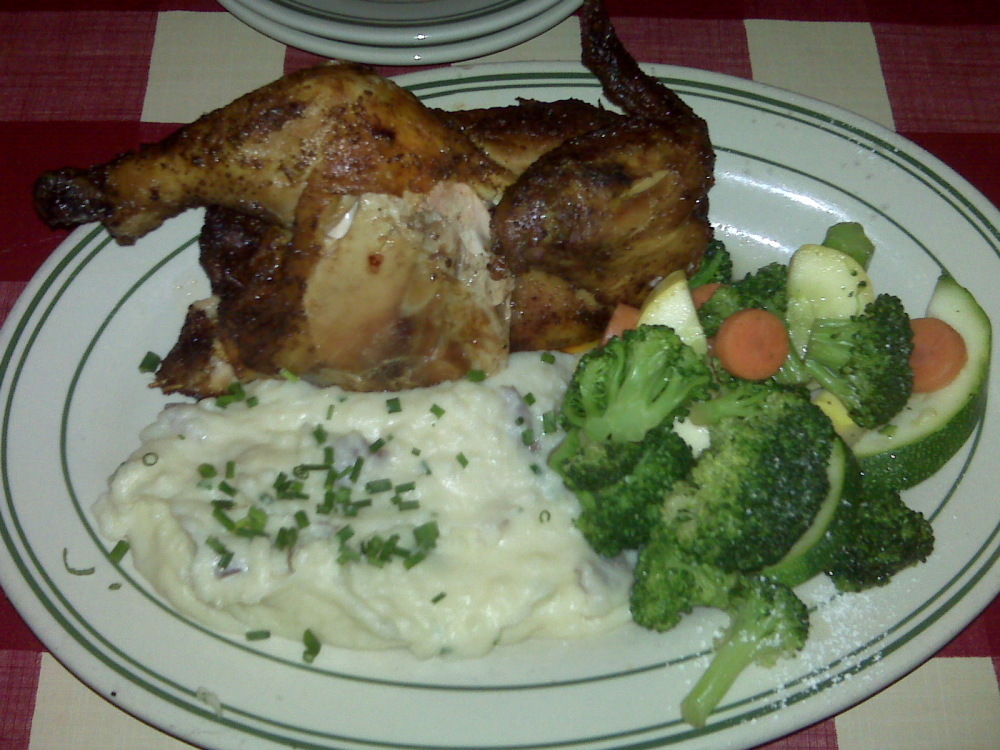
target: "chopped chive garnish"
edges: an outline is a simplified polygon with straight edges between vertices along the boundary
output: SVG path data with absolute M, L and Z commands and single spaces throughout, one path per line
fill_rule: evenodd
M 335 533 L 335 537 L 341 544 L 347 541 L 355 535 L 355 531 L 350 525 L 346 525 Z
M 114 563 L 119 563 L 127 553 L 130 547 L 129 543 L 124 540 L 119 540 L 112 549 L 109 554 L 109 559 Z
M 360 561 L 361 559 L 361 555 L 359 551 L 347 545 L 343 545 L 339 550 L 337 560 L 338 564 L 344 565 L 348 563 Z
M 114 582 L 110 584 L 109 583 L 108 590 L 115 591 L 116 591 L 122 588 L 122 586 L 121 582 Z
M 152 351 L 148 351 L 141 360 L 139 366 L 139 372 L 146 373 L 155 372 L 158 368 L 161 362 L 161 357 Z
M 217 537 L 211 536 L 206 540 L 206 545 L 220 557 L 216 562 L 216 568 L 222 570 L 226 568 L 232 560 L 233 555 Z
M 395 504 L 400 511 L 409 511 L 418 509 L 420 505 L 419 501 L 413 500 L 403 500 L 397 496 L 398 499 Z
M 430 466 L 426 460 L 421 460 L 421 465 L 425 475 L 431 475 L 432 471 Z
M 312 663 L 321 650 L 321 644 L 319 640 L 310 629 L 306 629 L 303 634 L 303 643 L 305 647 L 302 657 L 305 662 Z
M 422 549 L 429 550 L 435 548 L 439 533 L 439 529 L 436 521 L 429 521 L 413 528 L 413 533 L 414 539 L 417 546 Z
M 551 512 L 547 510 L 542 510 L 539 515 L 539 521 L 542 523 L 548 523 L 551 519 Z
M 226 514 L 226 509 L 216 504 L 212 511 L 212 515 L 226 530 L 231 531 L 236 527 L 236 523 Z
M 280 376 L 286 380 L 290 382 L 296 382 L 299 380 L 299 376 L 286 368 L 281 368 L 279 372 Z
M 67 548 L 63 548 L 62 552 L 62 556 L 65 569 L 72 575 L 83 576 L 91 575 L 95 573 L 95 567 L 83 568 L 76 568 L 69 565 L 68 560 L 68 552 Z
M 476 382 L 483 382 L 486 378 L 486 373 L 482 370 L 477 369 L 469 370 L 466 376 L 469 381 Z
M 460 465 L 464 468 L 468 467 L 469 462 L 466 456 L 461 451 L 456 455 L 456 459 Z
M 335 408 L 333 404 L 329 404 L 327 409 L 326 416 L 326 420 L 328 421 L 333 418 L 332 417 L 334 412 L 334 408 Z
M 219 482 L 218 489 L 219 491 L 231 497 L 237 496 L 237 489 L 225 481 Z
M 355 516 L 361 508 L 368 507 L 373 504 L 371 498 L 365 498 L 360 500 L 351 502 L 345 506 L 344 511 L 345 515 L 351 516 Z
M 321 425 L 317 425 L 313 432 L 313 436 L 318 444 L 322 444 L 326 442 L 328 437 L 328 433 L 326 429 Z
M 277 549 L 282 550 L 294 546 L 298 538 L 298 530 L 294 527 L 281 527 L 275 536 L 274 545 Z
M 309 526 L 310 522 L 308 515 L 304 510 L 299 510 L 294 514 L 294 518 L 297 526 L 299 529 L 303 529 Z
M 530 446 L 534 443 L 535 437 L 534 430 L 529 428 L 524 430 L 521 434 L 521 439 L 522 443 L 526 446 Z
M 372 453 L 378 452 L 381 448 L 385 446 L 387 441 L 383 438 L 380 437 L 373 442 L 369 447 L 369 451 Z
M 387 399 L 386 404 L 388 413 L 398 413 L 402 411 L 402 407 L 400 399 L 397 397 Z
M 430 600 L 432 604 L 436 604 L 442 600 L 446 597 L 446 592 L 441 591 L 437 594 Z
M 335 454 L 333 446 L 324 446 L 324 462 L 327 466 L 331 466 L 334 462 Z
M 235 474 L 235 461 L 229 460 L 231 461 L 227 461 L 225 468 L 225 475 L 226 479 L 230 479 L 234 478 Z
M 546 351 L 541 353 L 540 357 L 541 361 L 547 364 L 554 364 L 556 360 L 555 355 L 551 352 Z
M 415 447 L 411 449 L 411 454 L 415 456 L 420 456 L 421 454 L 421 449 Z
M 537 400 L 533 393 L 529 392 L 524 395 L 524 400 L 527 405 L 531 406 L 535 404 Z
M 246 407 L 251 408 L 256 407 L 259 403 L 259 398 L 256 396 L 251 396 L 246 399 Z
M 257 641 L 266 640 L 271 637 L 271 631 L 264 629 L 259 630 L 253 630 L 245 632 L 245 637 L 247 641 Z
M 218 406 L 224 408 L 233 403 L 246 399 L 246 394 L 242 384 L 237 381 L 228 386 L 226 393 L 217 397 L 215 401 Z
M 375 493 L 387 492 L 393 489 L 393 484 L 391 480 L 392 479 L 384 478 L 366 482 L 365 487 L 366 492 Z
M 431 413 L 435 415 L 435 416 L 439 418 L 445 414 L 445 409 L 434 403 L 430 408 Z
M 543 470 L 540 465 L 536 463 L 532 463 L 530 466 L 531 471 L 537 475 L 541 475 Z
M 203 478 L 214 478 L 217 474 L 217 469 L 212 465 L 207 463 L 203 463 L 199 465 L 198 470 L 199 475 Z
M 558 429 L 558 420 L 556 412 L 553 409 L 542 413 L 542 429 L 544 434 L 550 434 L 556 432 Z
M 372 537 L 362 544 L 362 552 L 369 563 L 378 567 L 383 567 L 393 556 L 408 558 L 411 553 L 407 550 L 399 546 L 399 534 L 393 534 L 386 539 L 378 535 Z
M 251 506 L 244 517 L 234 523 L 232 532 L 241 536 L 261 536 L 265 535 L 265 529 L 268 518 L 267 513 L 257 506 Z
M 397 493 L 409 492 L 415 489 L 416 485 L 414 481 L 407 482 L 395 485 L 394 490 Z
M 143 455 L 142 459 L 142 463 L 146 466 L 151 466 L 155 465 L 158 461 L 159 457 L 157 453 L 153 452 L 148 452 Z
M 349 478 L 352 483 L 356 483 L 360 476 L 364 462 L 363 458 L 359 456 L 356 460 L 350 471 Z

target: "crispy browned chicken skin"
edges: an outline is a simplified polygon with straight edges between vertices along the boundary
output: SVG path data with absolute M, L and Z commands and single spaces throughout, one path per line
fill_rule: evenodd
M 454 378 L 473 368 L 492 372 L 503 365 L 508 349 L 558 348 L 597 337 L 617 303 L 640 304 L 655 279 L 696 262 L 710 237 L 706 196 L 712 180 L 712 152 L 705 125 L 673 92 L 642 72 L 620 44 L 600 1 L 586 0 L 582 17 L 584 59 L 622 114 L 574 100 L 551 103 L 522 100 L 516 106 L 450 113 L 435 111 L 364 66 L 340 63 L 295 72 L 201 118 L 163 141 L 89 169 L 66 169 L 44 174 L 35 186 L 37 211 L 54 228 L 101 220 L 118 241 L 128 244 L 189 206 L 209 206 L 201 243 L 201 262 L 212 283 L 212 297 L 191 307 L 178 342 L 157 373 L 157 386 L 198 396 L 216 394 L 233 382 L 291 371 L 316 382 L 368 390 L 412 387 Z

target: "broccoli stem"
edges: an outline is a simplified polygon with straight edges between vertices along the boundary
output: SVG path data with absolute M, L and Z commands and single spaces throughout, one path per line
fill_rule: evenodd
M 731 629 L 717 647 L 711 663 L 688 694 L 681 703 L 681 714 L 683 719 L 697 729 L 704 726 L 708 718 L 745 668 L 754 662 L 760 649 L 760 643 L 753 635 L 740 628 L 735 630 Z

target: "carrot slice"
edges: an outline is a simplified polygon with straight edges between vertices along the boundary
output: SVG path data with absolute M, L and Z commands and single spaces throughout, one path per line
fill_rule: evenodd
M 787 332 L 782 320 L 774 314 L 762 309 L 751 308 L 736 312 L 723 321 L 714 339 L 713 350 L 723 367 L 732 375 L 749 380 L 763 380 L 775 374 L 780 368 L 789 354 L 789 344 Z
M 640 310 L 633 306 L 622 303 L 619 303 L 614 310 L 609 320 L 602 337 L 602 343 L 607 341 L 615 336 L 621 335 L 624 331 L 637 327 L 640 314 Z
M 938 390 L 950 384 L 964 367 L 968 359 L 968 353 L 964 339 L 950 324 L 938 318 L 927 317 L 910 319 L 914 347 L 909 360 L 913 375 L 913 393 L 928 393 Z
M 720 282 L 710 282 L 691 289 L 691 294 L 692 300 L 696 309 L 700 308 L 705 302 L 707 302 L 722 285 Z

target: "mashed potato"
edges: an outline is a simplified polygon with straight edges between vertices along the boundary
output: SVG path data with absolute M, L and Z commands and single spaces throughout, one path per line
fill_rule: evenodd
M 419 656 L 481 656 L 497 645 L 530 637 L 569 638 L 605 631 L 628 621 L 629 565 L 595 555 L 572 524 L 578 504 L 544 460 L 558 438 L 551 418 L 574 365 L 570 357 L 527 353 L 514 355 L 504 373 L 481 382 L 467 380 L 399 393 L 351 393 L 280 380 L 256 383 L 225 406 L 213 399 L 170 406 L 142 433 L 142 445 L 117 471 L 95 509 L 102 530 L 111 540 L 128 539 L 136 568 L 180 612 L 213 627 L 234 632 L 262 630 L 300 640 L 308 629 L 322 642 L 350 648 L 407 648 Z

